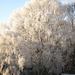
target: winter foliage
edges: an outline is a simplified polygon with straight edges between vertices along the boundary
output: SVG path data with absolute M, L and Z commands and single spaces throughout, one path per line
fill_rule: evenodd
M 49 75 L 53 75 L 53 73 L 57 75 L 59 75 L 63 70 L 64 72 L 64 67 L 67 63 L 69 59 L 69 57 L 74 50 L 75 50 L 74 45 L 75 47 L 75 31 L 74 27 L 75 25 L 72 25 L 69 20 L 64 20 L 65 17 L 67 12 L 67 5 L 62 4 L 57 0 L 31 0 L 31 1 L 26 3 L 23 7 L 18 9 L 12 13 L 9 19 L 8 24 L 5 24 L 1 23 L 0 26 L 0 74 L 5 75 L 22 75 L 22 72 L 25 71 L 24 74 L 27 74 L 25 70 L 26 68 L 28 69 L 32 69 L 33 73 L 34 71 L 34 75 L 36 75 L 35 73 L 36 72 L 37 74 L 38 75 L 44 75 L 43 72 L 46 71 L 47 71 Z M 71 17 L 70 16 L 69 11 L 67 16 Z

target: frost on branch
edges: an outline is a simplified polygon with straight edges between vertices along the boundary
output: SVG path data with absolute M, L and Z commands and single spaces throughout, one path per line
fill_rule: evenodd
M 63 6 L 59 1 L 55 0 L 31 0 L 31 2 L 29 2 L 27 6 L 22 6 L 24 7 L 20 8 L 14 12 L 12 14 L 9 19 L 9 21 L 8 26 L 3 25 L 4 29 L 3 31 L 1 28 L 2 32 L 0 35 L 0 73 L 3 75 L 17 75 L 28 74 L 30 70 L 34 73 L 34 75 L 37 73 L 37 75 L 43 75 L 43 73 L 49 75 L 47 74 L 53 75 L 54 73 L 58 75 L 59 74 L 63 71 L 64 71 L 64 67 L 68 61 L 69 57 L 73 51 L 74 50 L 75 36 L 75 31 L 71 29 L 73 28 L 72 27 L 69 22 L 68 22 L 64 20 L 65 16 L 65 11 Z M 6 28 L 6 32 L 5 30 Z

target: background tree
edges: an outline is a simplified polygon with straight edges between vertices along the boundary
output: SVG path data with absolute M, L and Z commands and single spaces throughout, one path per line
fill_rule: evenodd
M 67 19 L 69 19 L 73 29 L 74 27 L 75 29 L 75 24 L 74 26 L 75 22 L 75 2 L 71 2 L 73 3 L 68 3 L 66 6 L 66 13 Z

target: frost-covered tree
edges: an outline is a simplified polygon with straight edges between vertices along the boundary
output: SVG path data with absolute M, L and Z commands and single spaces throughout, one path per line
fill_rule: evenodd
M 67 18 L 70 22 L 72 26 L 72 28 L 75 28 L 75 24 L 74 26 L 75 22 L 75 2 L 74 1 L 71 3 L 67 3 L 65 6 L 66 10 L 65 14 L 66 13 Z
M 27 70 L 32 70 L 33 73 L 37 75 L 44 75 L 46 73 L 50 75 L 57 74 L 57 75 L 61 73 L 64 69 L 64 67 L 69 58 L 70 54 L 72 53 L 74 49 L 75 37 L 75 31 L 72 31 L 72 27 L 69 23 L 64 20 L 65 16 L 65 11 L 63 5 L 57 0 L 31 0 L 31 1 L 26 3 L 22 8 L 20 8 L 16 11 L 12 13 L 9 19 L 9 21 L 8 26 L 4 25 L 4 26 L 6 30 L 5 32 L 4 29 L 0 35 L 0 71 L 1 74 L 12 75 L 18 75 L 27 74 Z

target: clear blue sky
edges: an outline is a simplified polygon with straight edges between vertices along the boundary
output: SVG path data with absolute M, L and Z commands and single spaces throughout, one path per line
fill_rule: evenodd
M 0 23 L 3 22 L 7 22 L 8 19 L 11 13 L 19 7 L 22 7 L 25 3 L 26 1 L 30 1 L 28 0 L 0 0 Z
M 8 19 L 11 13 L 19 7 L 22 7 L 25 3 L 27 1 L 31 1 L 29 0 L 0 0 L 0 23 L 3 22 L 7 22 Z M 59 0 L 62 2 L 66 1 L 70 1 L 71 2 L 73 0 Z

